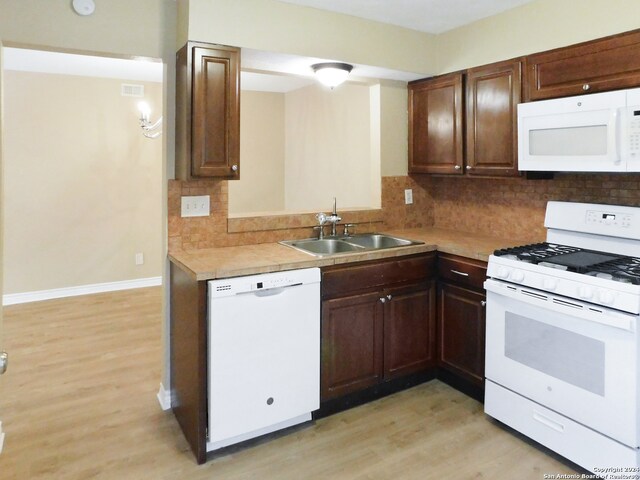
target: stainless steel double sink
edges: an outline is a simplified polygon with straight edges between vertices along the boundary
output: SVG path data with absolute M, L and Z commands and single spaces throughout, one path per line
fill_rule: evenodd
M 414 241 L 382 234 L 372 233 L 374 234 L 362 234 L 347 236 L 326 237 L 322 239 L 312 239 L 280 241 L 279 243 L 296 249 L 309 254 L 321 257 L 331 255 L 363 252 L 396 247 L 410 246 L 422 244 L 425 242 Z

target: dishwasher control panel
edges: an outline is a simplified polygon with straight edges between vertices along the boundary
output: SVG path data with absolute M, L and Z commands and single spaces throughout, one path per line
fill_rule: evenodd
M 215 298 L 281 288 L 288 287 L 310 283 L 320 282 L 320 268 L 309 268 L 305 269 L 278 272 L 216 280 L 209 281 L 209 298 Z

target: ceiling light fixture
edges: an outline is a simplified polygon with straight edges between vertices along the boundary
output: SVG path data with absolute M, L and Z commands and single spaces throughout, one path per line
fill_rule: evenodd
M 311 67 L 319 81 L 332 89 L 344 82 L 349 74 L 353 70 L 353 65 L 336 62 L 327 62 L 325 63 L 320 63 L 312 65 Z

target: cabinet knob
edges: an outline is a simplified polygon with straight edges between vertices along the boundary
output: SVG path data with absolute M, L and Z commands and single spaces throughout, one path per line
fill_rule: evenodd
M 487 302 L 483 300 L 483 301 L 480 302 L 481 306 L 484 307 L 485 307 Z
M 386 303 L 386 298 L 384 297 L 380 297 L 380 299 L 379 299 L 381 303 Z
M 389 301 L 393 299 L 391 298 L 393 298 L 391 294 L 389 294 L 386 296 Z
M 461 169 L 460 165 L 455 165 L 454 168 L 455 170 L 459 170 Z
M 467 171 L 468 170 L 472 169 L 472 166 L 468 165 L 466 167 Z
M 588 91 L 590 89 L 590 85 L 588 84 L 584 84 L 582 87 L 582 88 L 584 91 Z
M 237 172 L 238 170 L 238 166 L 239 165 L 235 164 L 231 166 L 231 170 L 234 172 Z

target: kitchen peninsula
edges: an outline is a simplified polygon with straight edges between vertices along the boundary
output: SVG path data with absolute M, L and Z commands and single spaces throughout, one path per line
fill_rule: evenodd
M 456 369 L 456 362 L 442 356 L 442 345 L 452 345 L 437 337 L 443 329 L 435 325 L 443 320 L 436 320 L 436 278 L 441 277 L 447 282 L 447 275 L 437 270 L 438 255 L 444 254 L 442 265 L 451 266 L 451 261 L 462 261 L 460 269 L 471 267 L 471 278 L 475 278 L 474 271 L 482 272 L 488 256 L 496 249 L 510 245 L 514 240 L 436 228 L 393 230 L 385 233 L 425 243 L 418 245 L 323 257 L 316 257 L 276 243 L 171 252 L 172 310 L 172 405 L 183 431 L 200 463 L 206 461 L 207 374 L 207 280 L 316 267 L 326 272 L 339 267 L 362 267 L 366 278 L 375 277 L 370 273 L 386 269 L 386 279 L 372 280 L 368 288 L 394 291 L 415 280 L 404 280 L 402 275 L 411 276 L 413 270 L 420 285 L 424 285 L 428 312 L 424 320 L 429 328 L 424 329 L 426 351 L 415 354 L 429 357 L 418 361 L 411 375 L 387 376 L 391 381 L 370 381 L 338 389 L 341 395 L 330 394 L 322 401 L 320 412 L 325 415 L 439 376 L 453 385 L 477 398 L 481 397 L 481 384 L 473 383 L 474 374 L 471 370 L 483 369 L 483 350 L 476 353 L 480 365 L 469 366 L 470 373 L 466 373 L 463 365 Z M 483 325 L 479 330 L 475 327 L 470 334 L 477 338 L 471 344 L 483 344 Z M 465 284 L 466 277 L 462 277 L 461 282 L 453 286 L 472 293 L 471 286 Z M 326 384 L 327 360 L 322 358 Z M 384 286 L 391 276 L 395 279 L 389 287 Z M 322 298 L 329 298 L 333 295 L 327 291 Z

